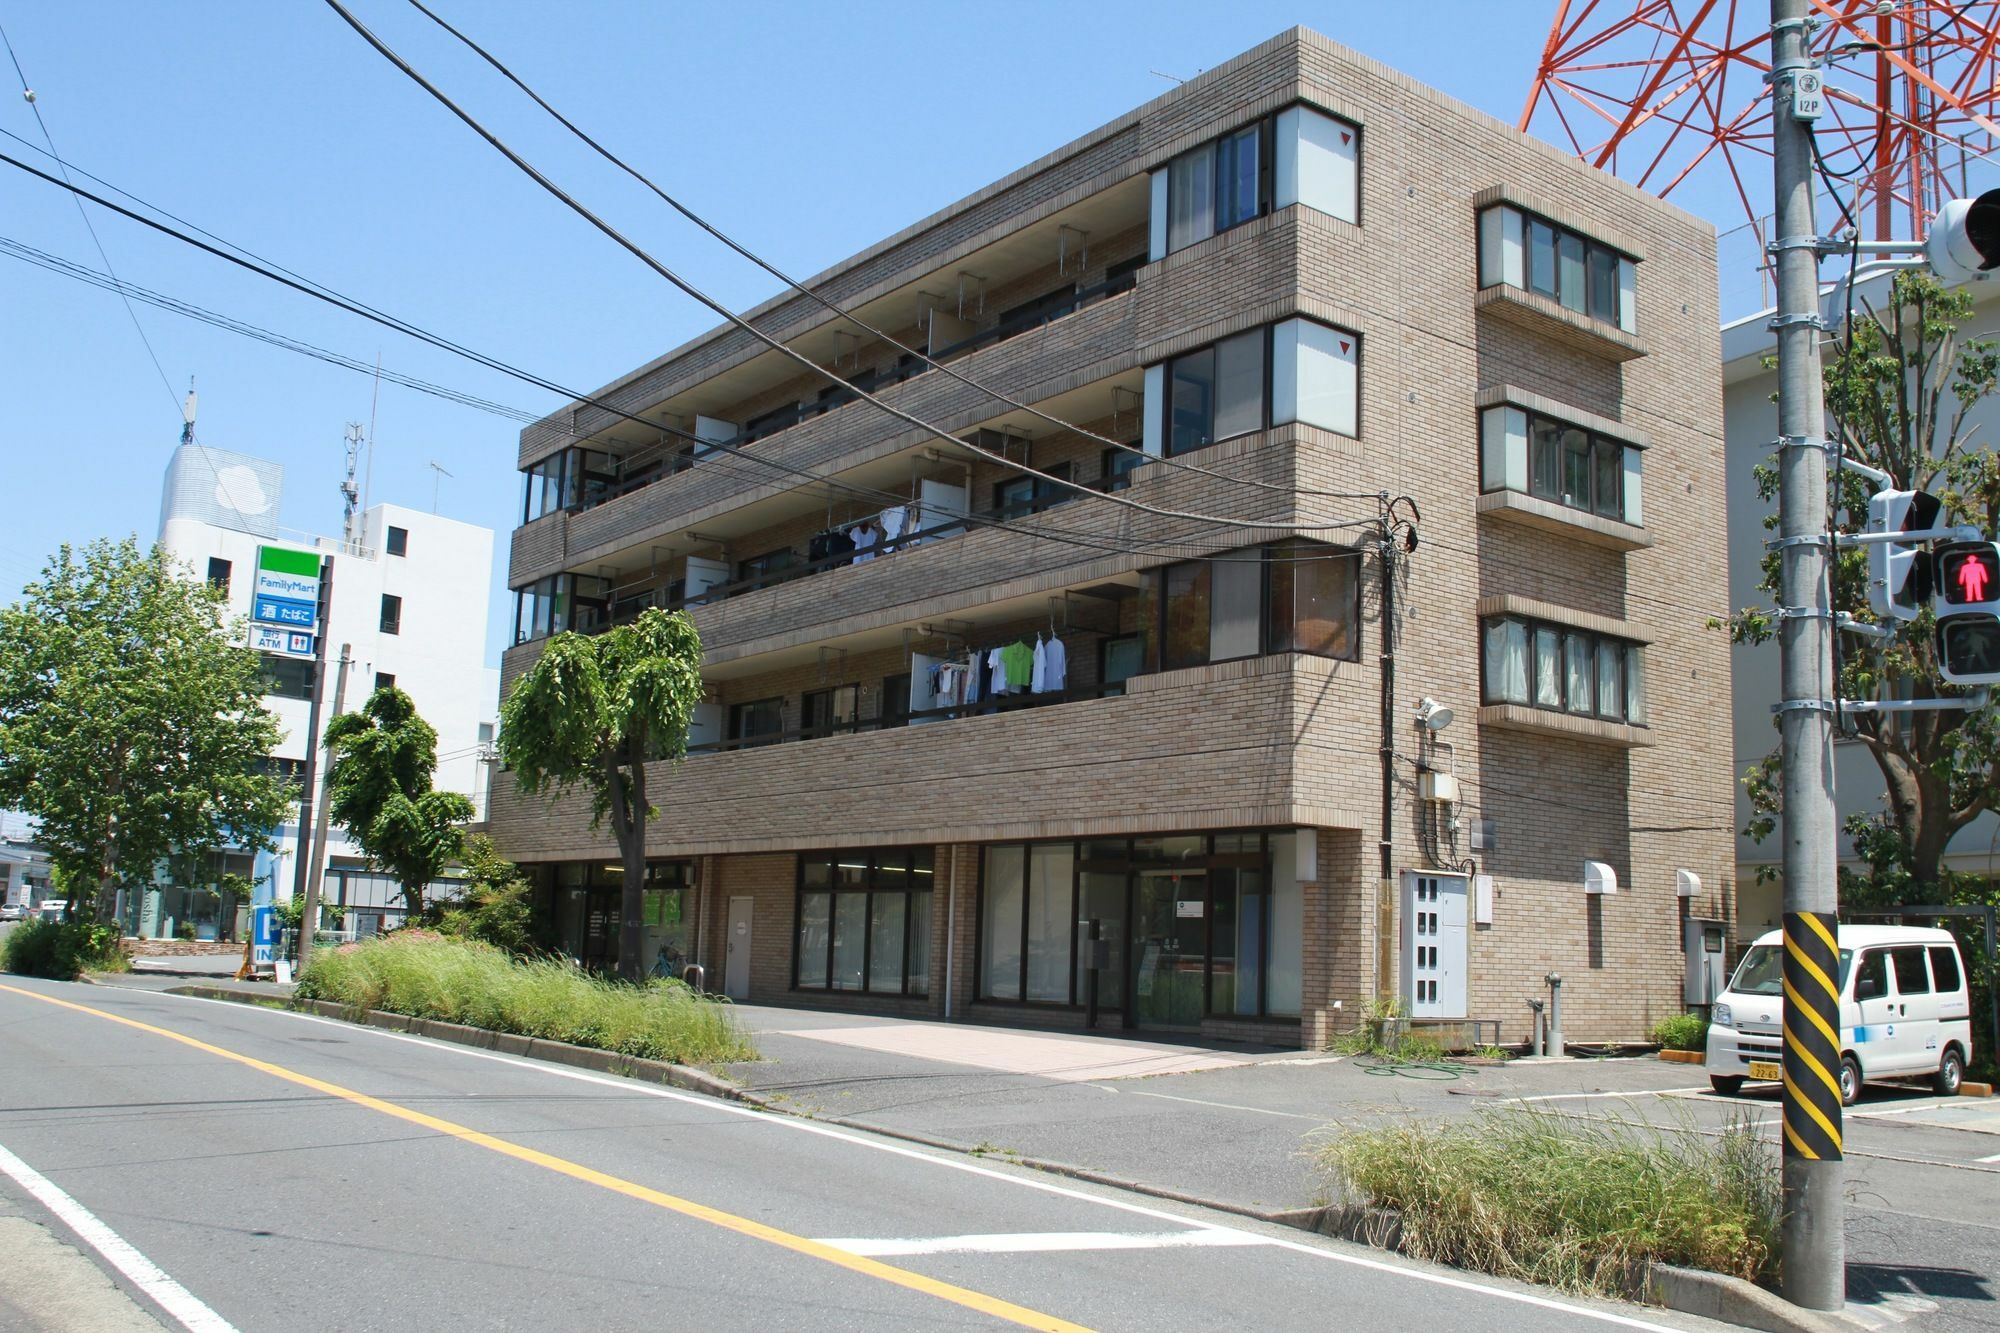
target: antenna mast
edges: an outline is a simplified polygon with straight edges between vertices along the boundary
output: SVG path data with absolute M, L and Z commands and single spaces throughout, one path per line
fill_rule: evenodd
M 348 422 L 345 428 L 345 474 L 339 490 L 343 500 L 343 537 L 345 545 L 350 553 L 358 547 L 358 510 L 359 492 L 356 481 L 359 452 L 363 436 L 363 429 L 359 422 Z
M 184 424 L 180 439 L 182 445 L 193 444 L 197 405 L 197 398 L 194 386 L 194 378 L 191 374 L 189 391 L 184 401 L 183 410 Z

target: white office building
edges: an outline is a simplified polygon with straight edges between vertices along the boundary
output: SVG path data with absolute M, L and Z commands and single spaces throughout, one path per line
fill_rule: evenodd
M 438 732 L 437 787 L 466 793 L 483 819 L 497 717 L 498 673 L 485 663 L 493 530 L 391 504 L 374 505 L 360 514 L 352 540 L 298 534 L 279 525 L 284 472 L 280 464 L 198 444 L 177 447 L 165 477 L 159 543 L 196 576 L 227 591 L 230 615 L 264 654 L 273 689 L 266 699 L 284 733 L 271 761 L 298 784 L 312 743 L 313 637 L 310 631 L 256 623 L 260 569 L 330 562 L 326 680 L 320 727 L 334 716 L 337 664 L 344 647 L 350 660 L 342 709 L 354 712 L 379 685 L 396 684 Z M 394 881 L 370 871 L 365 857 L 337 827 L 329 839 L 324 901 L 346 908 L 346 926 L 364 935 L 401 919 L 401 899 Z M 225 903 L 211 885 L 161 884 L 125 906 L 128 933 L 166 937 L 189 921 L 199 939 L 238 931 L 242 902 Z M 279 901 L 290 898 L 296 876 L 300 827 L 297 809 L 278 830 L 278 852 L 225 858 L 207 877 L 227 872 L 273 881 Z

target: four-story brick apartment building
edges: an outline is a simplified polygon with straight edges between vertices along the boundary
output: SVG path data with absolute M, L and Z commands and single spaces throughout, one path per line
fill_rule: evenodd
M 816 374 L 727 325 L 606 386 L 522 435 L 526 498 L 510 556 L 518 640 L 502 661 L 504 690 L 558 630 L 599 630 L 652 606 L 687 607 L 701 631 L 708 692 L 685 763 L 657 766 L 644 923 L 648 966 L 705 965 L 710 985 L 746 999 L 1081 1026 L 1094 992 L 1101 1024 L 1317 1045 L 1386 995 L 1421 1017 L 1496 1019 L 1518 1040 L 1548 972 L 1561 973 L 1571 1039 L 1636 1038 L 1682 1003 L 1684 921 L 1728 918 L 1733 897 L 1729 645 L 1703 623 L 1724 608 L 1722 440 L 1713 230 L 1704 223 L 1309 31 L 1294 30 L 1222 65 L 810 280 L 811 290 L 913 353 L 790 291 L 747 317 L 839 379 Z M 536 876 L 545 923 L 587 963 L 616 958 L 620 878 L 610 834 L 589 830 L 586 802 L 524 799 L 501 773 L 492 790 L 493 835 Z M 857 387 L 925 425 L 856 399 Z

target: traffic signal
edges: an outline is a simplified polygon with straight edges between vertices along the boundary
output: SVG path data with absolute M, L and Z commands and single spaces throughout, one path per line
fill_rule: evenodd
M 1948 283 L 1960 283 L 1980 277 L 2000 266 L 2000 190 L 1988 190 L 1975 199 L 1954 199 L 1946 202 L 1937 215 L 1925 243 L 1926 258 L 1936 275 Z
M 1937 645 L 1943 679 L 1959 685 L 2000 684 L 2000 545 L 1987 541 L 1942 543 L 1935 551 L 1933 608 L 1938 618 Z
M 1922 545 L 1869 544 L 1867 601 L 1879 619 L 1914 620 L 1930 597 L 1931 560 Z M 1928 531 L 1934 527 L 1942 506 L 1938 498 L 1924 491 L 1882 490 L 1870 497 L 1867 530 L 1872 533 Z

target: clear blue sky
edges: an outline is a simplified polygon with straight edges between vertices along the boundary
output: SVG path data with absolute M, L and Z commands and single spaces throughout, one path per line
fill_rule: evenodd
M 432 3 L 562 109 L 708 217 L 791 273 L 813 273 L 1168 89 L 1162 73 L 1187 77 L 1301 22 L 1511 122 L 1518 115 L 1554 6 L 1525 0 L 1433 0 L 1427 4 L 860 4 Z M 268 258 L 438 333 L 577 388 L 592 389 L 716 322 L 539 191 L 379 58 L 318 1 L 172 4 L 78 1 L 0 9 L 58 148 L 72 163 Z M 0 507 L 0 598 L 20 587 L 59 543 L 157 531 L 159 492 L 189 374 L 199 382 L 199 439 L 286 465 L 285 524 L 298 530 L 337 531 L 344 423 L 369 419 L 370 379 L 142 305 L 136 307 L 170 384 L 162 383 L 117 297 L 0 255 L 0 382 L 10 417 Z M 710 292 L 740 309 L 773 294 L 775 282 L 677 221 L 663 206 L 602 166 L 401 0 L 351 0 L 361 18 L 548 171 Z M 94 213 L 98 233 L 121 278 L 313 343 L 534 412 L 555 408 L 555 398 L 279 288 L 112 216 Z M 454 475 L 439 482 L 439 512 L 497 529 L 490 657 L 496 659 L 512 609 L 502 606 L 506 542 L 519 504 L 515 423 L 385 383 L 379 409 L 372 498 L 428 508 L 435 460 Z M 0 163 L 0 235 L 96 268 L 101 264 L 68 197 Z M 5 65 L 0 127 L 40 144 L 40 131 Z

